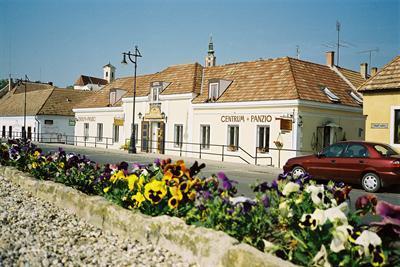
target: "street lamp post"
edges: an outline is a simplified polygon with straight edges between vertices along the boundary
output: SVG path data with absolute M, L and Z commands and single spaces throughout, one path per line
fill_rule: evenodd
M 136 148 L 136 144 L 135 119 L 135 109 L 136 89 L 136 81 L 137 63 L 137 59 L 138 57 L 142 57 L 139 50 L 138 51 L 138 46 L 135 46 L 135 50 L 132 54 L 131 51 L 125 52 L 123 52 L 123 59 L 121 63 L 123 64 L 127 64 L 126 56 L 127 57 L 128 56 L 129 61 L 133 63 L 134 65 L 134 75 L 133 96 L 133 106 L 132 117 L 133 115 L 132 130 L 130 140 L 130 145 L 128 151 L 130 153 L 136 154 L 137 153 Z

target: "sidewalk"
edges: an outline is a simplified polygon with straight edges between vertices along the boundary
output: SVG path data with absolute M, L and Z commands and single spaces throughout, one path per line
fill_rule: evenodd
M 197 161 L 200 163 L 204 163 L 208 166 L 213 166 L 214 168 L 229 169 L 239 169 L 243 171 L 247 171 L 256 172 L 267 174 L 277 175 L 283 172 L 283 170 L 279 168 L 269 166 L 265 166 L 242 163 L 224 162 L 220 161 L 205 159 L 201 159 L 193 157 L 188 157 L 163 154 L 149 153 L 138 152 L 137 154 L 130 154 L 126 151 L 122 150 L 100 148 L 79 146 L 60 144 L 38 143 L 34 142 L 39 146 L 43 145 L 44 146 L 57 148 L 62 147 L 66 149 L 76 149 L 91 152 L 96 152 L 109 153 L 117 155 L 126 155 L 128 161 L 135 161 L 135 158 L 139 156 L 143 158 L 147 158 L 152 161 L 158 158 L 161 159 L 165 159 L 170 158 L 174 161 L 181 159 L 185 161 L 191 163 Z

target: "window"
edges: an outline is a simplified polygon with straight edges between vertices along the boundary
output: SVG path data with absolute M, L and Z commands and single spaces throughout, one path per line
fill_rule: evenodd
M 97 141 L 102 142 L 103 140 L 103 123 L 97 123 Z
M 213 100 L 217 100 L 219 96 L 219 84 L 217 83 L 210 83 L 209 90 L 209 99 Z
M 380 154 L 384 156 L 387 156 L 398 155 L 398 154 L 394 149 L 389 146 L 381 145 L 374 145 L 374 149 Z
M 322 89 L 324 90 L 323 91 L 332 102 L 340 102 L 340 98 L 331 91 L 326 87 Z
M 2 126 L 2 138 L 5 138 L 6 136 L 6 126 Z
M 53 124 L 53 120 L 46 120 L 45 119 L 44 124 L 51 125 Z
M 239 126 L 235 125 L 229 125 L 228 128 L 228 150 L 233 151 L 234 151 L 238 150 L 239 138 Z
M 183 137 L 183 125 L 174 124 L 174 146 L 177 147 L 182 147 Z
M 106 70 L 106 77 L 108 77 L 108 72 Z
M 152 102 L 158 102 L 159 100 L 159 95 L 161 88 L 159 87 L 152 87 Z
M 365 158 L 369 156 L 369 155 L 368 151 L 366 147 L 360 144 L 352 144 L 348 146 L 346 150 L 343 154 L 343 157 L 358 158 L 363 157 L 361 158 Z
M 89 138 L 89 123 L 84 123 L 84 141 L 87 141 Z
M 340 143 L 339 144 L 335 144 L 328 147 L 323 151 L 323 155 L 326 157 L 340 157 L 346 146 L 346 144 Z
M 9 126 L 9 138 L 12 138 L 12 126 Z
M 257 129 L 257 151 L 263 153 L 268 152 L 269 150 L 270 134 L 270 130 L 269 126 L 258 126 Z
M 119 141 L 119 125 L 113 125 L 113 138 L 115 143 L 118 143 Z
M 362 103 L 363 105 L 363 100 L 362 96 L 359 95 L 355 92 L 352 91 L 351 90 L 350 95 L 357 103 L 361 105 Z
M 135 143 L 137 144 L 138 143 L 139 135 L 138 128 L 138 124 L 135 123 Z M 131 133 L 132 131 L 132 123 L 131 125 Z
M 200 139 L 201 144 L 201 148 L 205 149 L 209 149 L 210 147 L 210 125 L 201 125 L 200 127 L 200 131 L 201 141 Z
M 400 144 L 400 109 L 396 109 L 398 110 L 394 110 L 394 140 L 394 144 Z
M 30 141 L 32 138 L 32 127 L 30 126 L 28 126 L 28 130 L 27 137 Z

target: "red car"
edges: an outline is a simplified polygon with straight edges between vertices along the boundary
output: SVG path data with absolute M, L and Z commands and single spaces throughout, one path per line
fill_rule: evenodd
M 302 156 L 289 159 L 283 168 L 285 172 L 291 172 L 295 176 L 308 173 L 317 179 L 326 179 L 348 183 L 360 183 L 364 190 L 370 192 L 376 192 L 382 187 L 386 187 L 392 185 L 400 184 L 400 155 L 396 151 L 386 144 L 358 141 L 348 141 L 337 143 L 325 148 L 323 151 L 314 155 Z

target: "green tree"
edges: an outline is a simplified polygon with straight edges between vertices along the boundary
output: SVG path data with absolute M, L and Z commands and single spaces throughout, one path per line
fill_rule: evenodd
M 8 84 L 8 80 L 4 79 L 0 79 L 0 89 L 1 89 L 7 85 Z

